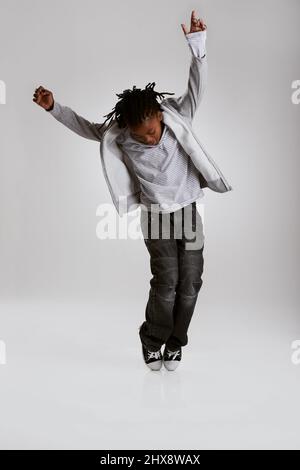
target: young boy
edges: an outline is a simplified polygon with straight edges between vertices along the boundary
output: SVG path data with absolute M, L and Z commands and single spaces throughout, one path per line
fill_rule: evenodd
M 145 364 L 152 370 L 160 370 L 163 362 L 167 370 L 175 370 L 182 359 L 182 347 L 188 343 L 187 333 L 202 283 L 204 238 L 202 221 L 195 202 L 204 195 L 203 188 L 208 187 L 214 191 L 223 193 L 232 189 L 219 169 L 197 138 L 192 129 L 192 121 L 205 89 L 207 74 L 207 63 L 205 45 L 207 28 L 202 19 L 198 19 L 192 10 L 190 32 L 185 25 L 181 25 L 192 54 L 187 91 L 178 98 L 168 98 L 159 103 L 156 99 L 172 93 L 159 93 L 153 90 L 155 83 L 150 83 L 142 90 L 135 87 L 117 95 L 120 99 L 111 113 L 106 115 L 107 119 L 102 123 L 92 123 L 77 114 L 73 110 L 54 101 L 52 93 L 40 86 L 35 91 L 33 100 L 71 130 L 86 138 L 100 142 L 100 155 L 105 178 L 115 207 L 119 215 L 129 212 L 128 206 L 141 206 L 141 226 L 145 244 L 150 255 L 150 265 L 153 276 L 150 282 L 150 291 L 145 313 L 145 320 L 139 328 L 139 332 Z M 160 347 L 165 344 L 163 355 Z

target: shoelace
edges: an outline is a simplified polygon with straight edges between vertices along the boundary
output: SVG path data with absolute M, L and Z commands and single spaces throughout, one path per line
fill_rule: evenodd
M 152 358 L 156 359 L 160 359 L 160 355 L 161 351 L 160 350 L 155 352 L 149 351 L 148 352 L 148 359 Z
M 172 360 L 175 360 L 177 356 L 181 355 L 180 354 L 180 350 L 176 351 L 172 352 L 174 351 L 167 350 L 167 353 L 169 357 L 172 357 L 173 356 Z

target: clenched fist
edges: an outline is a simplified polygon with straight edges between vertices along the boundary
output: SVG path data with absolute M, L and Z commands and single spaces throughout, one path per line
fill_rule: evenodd
M 46 89 L 41 86 L 39 86 L 35 91 L 33 99 L 34 103 L 35 102 L 46 110 L 49 111 L 53 108 L 54 104 L 54 100 L 52 92 Z

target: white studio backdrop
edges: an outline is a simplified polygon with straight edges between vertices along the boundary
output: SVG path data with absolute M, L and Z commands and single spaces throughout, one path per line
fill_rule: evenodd
M 292 379 L 281 394 L 290 401 L 289 413 L 271 400 L 288 431 L 280 435 L 270 422 L 261 428 L 264 436 L 259 440 L 252 420 L 247 439 L 243 440 L 237 424 L 223 443 L 221 434 L 198 429 L 204 447 L 261 444 L 299 443 L 293 430 L 296 423 L 296 392 L 299 385 L 299 368 L 291 363 L 291 342 L 299 337 L 299 183 L 300 105 L 292 101 L 293 82 L 300 79 L 300 41 L 299 24 L 300 4 L 298 0 L 202 0 L 198 2 L 171 0 L 84 1 L 0 0 L 0 79 L 5 85 L 6 100 L 0 104 L 0 209 L 1 213 L 0 250 L 1 340 L 6 341 L 8 372 L 10 356 L 18 366 L 25 350 L 33 359 L 45 340 L 63 334 L 60 353 L 73 342 L 79 352 L 82 342 L 96 344 L 108 338 L 113 348 L 113 332 L 124 328 L 137 343 L 137 327 L 143 320 L 150 279 L 149 255 L 142 240 L 100 240 L 96 235 L 98 205 L 112 202 L 102 171 L 98 143 L 84 139 L 70 131 L 32 101 L 34 90 L 40 85 L 52 90 L 57 101 L 93 122 L 102 122 L 115 105 L 118 93 L 134 85 L 141 87 L 155 80 L 157 90 L 182 94 L 187 83 L 190 54 L 180 23 L 189 24 L 192 8 L 204 19 L 207 26 L 208 85 L 194 122 L 197 134 L 232 186 L 234 191 L 220 195 L 205 188 L 204 209 L 205 232 L 204 273 L 191 339 L 194 349 L 207 347 L 221 368 L 220 357 L 225 355 L 228 368 L 233 358 L 245 354 L 252 365 L 252 374 L 267 356 L 275 380 L 265 384 L 267 391 Z M 85 436 L 75 427 L 67 439 L 62 430 L 69 430 L 67 416 L 60 434 L 25 435 L 12 415 L 3 411 L 9 433 L 2 429 L 3 446 L 96 445 L 97 423 Z M 111 421 L 106 443 L 120 442 Z M 6 380 L 13 385 L 3 389 L 7 400 L 19 382 Z M 195 435 L 187 433 L 185 445 L 196 445 Z M 273 358 L 282 366 L 282 375 L 277 376 Z M 128 434 L 124 444 L 130 446 L 137 436 Z M 119 336 L 118 345 L 134 347 Z M 81 307 L 60 310 L 60 305 L 69 304 Z M 227 415 L 219 402 L 219 415 L 226 420 Z M 260 399 L 250 386 L 250 395 Z M 93 354 L 93 346 L 83 354 Z

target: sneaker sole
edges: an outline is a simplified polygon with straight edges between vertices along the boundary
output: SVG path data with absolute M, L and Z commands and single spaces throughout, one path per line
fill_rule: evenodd
M 156 371 L 160 370 L 162 366 L 162 361 L 154 361 L 156 362 L 148 363 L 150 364 L 145 363 L 151 370 Z
M 174 371 L 179 365 L 180 361 L 163 361 L 164 363 L 165 368 L 170 371 Z

